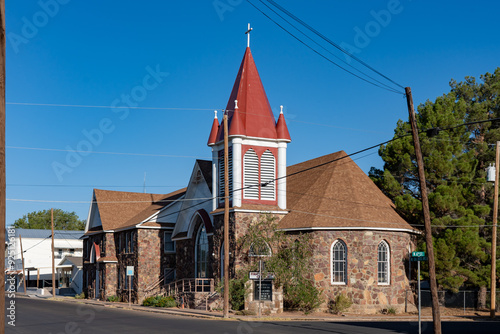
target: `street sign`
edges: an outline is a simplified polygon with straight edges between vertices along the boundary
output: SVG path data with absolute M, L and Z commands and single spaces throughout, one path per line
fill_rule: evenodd
M 421 251 L 413 251 L 411 255 L 413 257 L 425 257 L 425 252 Z
M 249 279 L 252 280 L 259 280 L 260 278 L 259 272 L 249 272 Z M 275 277 L 274 273 L 267 273 L 267 276 L 263 275 L 262 278 L 264 280 L 274 280 L 275 278 Z
M 423 256 L 415 257 L 411 256 L 413 257 L 410 257 L 410 261 L 414 262 L 427 261 L 428 261 L 428 257 L 427 256 Z
M 134 266 L 127 266 L 126 270 L 127 276 L 134 276 Z

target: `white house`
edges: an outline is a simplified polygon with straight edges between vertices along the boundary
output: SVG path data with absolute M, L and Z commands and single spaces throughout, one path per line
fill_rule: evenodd
M 16 285 L 18 291 L 23 291 L 21 247 L 21 239 L 24 256 L 24 262 L 26 273 L 26 282 L 27 287 L 49 287 L 52 285 L 52 251 L 51 230 L 8 228 L 6 235 L 6 245 L 8 249 L 6 253 L 6 269 L 7 275 L 16 275 Z M 84 232 L 78 231 L 56 230 L 54 233 L 54 249 L 56 272 L 56 288 L 72 288 L 75 293 L 81 293 L 82 285 L 81 261 L 82 255 L 83 242 L 80 238 Z M 12 233 L 14 229 L 16 233 Z M 12 260 L 9 264 L 9 259 Z

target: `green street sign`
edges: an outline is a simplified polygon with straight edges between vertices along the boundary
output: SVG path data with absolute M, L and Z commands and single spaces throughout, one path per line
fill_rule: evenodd
M 411 258 L 410 256 L 410 261 L 414 262 L 421 261 L 426 261 L 428 260 L 427 256 L 422 256 L 416 257 L 412 256 Z
M 414 257 L 425 257 L 425 252 L 421 251 L 415 251 L 413 252 L 412 252 L 411 256 Z

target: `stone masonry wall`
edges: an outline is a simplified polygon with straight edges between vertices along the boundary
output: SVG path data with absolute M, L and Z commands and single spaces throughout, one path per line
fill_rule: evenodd
M 318 231 L 312 232 L 315 246 L 313 258 L 314 270 L 313 276 L 317 287 L 323 291 L 327 301 L 336 298 L 340 293 L 348 296 L 354 303 L 349 311 L 363 313 L 375 313 L 385 308 L 393 307 L 399 312 L 405 312 L 405 298 L 408 298 L 408 308 L 412 311 L 414 303 L 408 280 L 409 247 L 414 250 L 415 236 L 402 232 L 397 232 L 352 230 L 350 231 Z M 336 285 L 331 283 L 331 247 L 333 242 L 338 239 L 342 240 L 347 248 L 347 285 Z M 385 285 L 378 284 L 377 273 L 377 255 L 378 245 L 383 239 L 388 243 L 390 255 L 390 285 Z
M 161 244 L 162 231 L 154 229 L 137 229 L 138 253 L 138 262 L 135 268 L 137 288 L 138 293 L 136 302 L 141 303 L 145 297 L 145 291 L 156 283 L 157 283 L 161 276 L 161 262 L 160 260 L 164 250 L 160 248 Z

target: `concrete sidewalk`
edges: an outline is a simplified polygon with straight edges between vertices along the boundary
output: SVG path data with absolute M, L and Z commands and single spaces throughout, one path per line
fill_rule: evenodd
M 258 317 L 251 315 L 247 316 L 230 313 L 227 320 L 246 321 L 318 321 L 341 322 L 418 322 L 418 315 L 414 314 L 388 315 L 377 314 L 375 315 L 364 315 L 354 314 L 334 315 L 327 313 L 315 313 L 310 315 L 306 315 L 300 312 L 286 312 L 285 314 L 281 314 Z M 148 307 L 132 304 L 130 308 L 128 303 L 116 302 L 108 302 L 90 299 L 77 299 L 73 297 L 58 296 L 54 299 L 51 295 L 41 295 L 31 294 L 27 295 L 21 294 L 16 294 L 16 297 L 33 298 L 40 298 L 58 302 L 65 302 L 85 304 L 95 306 L 125 309 L 144 312 L 157 313 L 171 315 L 192 317 L 205 319 L 224 320 L 223 313 L 219 311 L 209 311 L 193 309 Z M 441 316 L 441 321 L 495 321 L 500 322 L 499 318 L 493 320 L 488 317 L 475 315 L 471 316 L 454 315 L 452 316 Z M 422 321 L 432 321 L 432 316 L 422 316 Z

